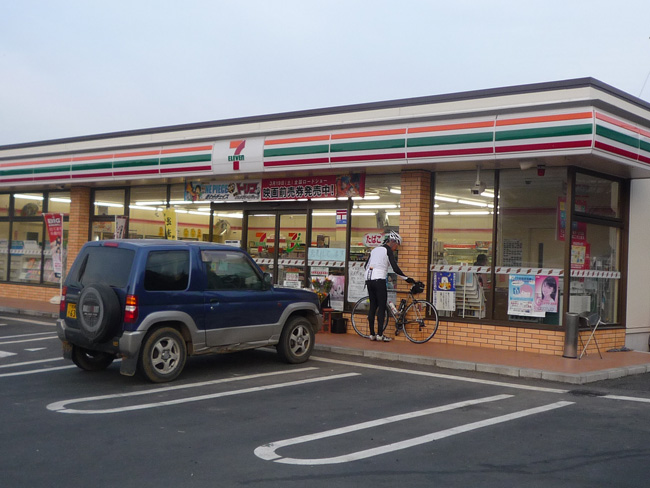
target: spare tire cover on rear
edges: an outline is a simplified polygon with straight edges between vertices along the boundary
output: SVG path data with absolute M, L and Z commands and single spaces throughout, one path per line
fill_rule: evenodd
M 95 342 L 100 342 L 112 337 L 120 318 L 120 307 L 118 298 L 114 291 L 110 286 L 98 283 L 85 286 L 79 297 L 77 312 L 78 321 L 82 334 L 88 339 Z

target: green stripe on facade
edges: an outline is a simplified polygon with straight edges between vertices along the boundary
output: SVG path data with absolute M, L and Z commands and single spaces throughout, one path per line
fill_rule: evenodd
M 408 147 L 417 147 L 443 145 L 460 144 L 479 143 L 492 142 L 493 138 L 493 132 L 481 132 L 483 133 L 459 134 L 440 136 L 417 137 L 408 139 Z
M 207 153 L 209 154 L 204 154 L 188 156 L 181 156 L 165 158 L 160 158 L 160 165 L 180 164 L 185 163 L 206 162 L 210 162 L 212 159 L 211 154 Z
M 640 149 L 647 152 L 650 152 L 650 142 L 644 141 L 645 140 L 640 140 Z
M 609 128 L 598 125 L 596 127 L 596 135 L 598 135 L 632 147 L 637 148 L 639 147 L 639 139 L 635 137 L 624 134 Z
M 315 145 L 313 146 L 289 147 L 274 149 L 265 149 L 263 154 L 265 158 L 270 157 L 293 156 L 300 155 L 317 154 L 328 153 L 329 149 L 329 145 Z
M 17 169 L 15 170 L 1 170 L 0 172 L 0 176 L 6 176 L 25 175 L 32 175 L 33 173 L 33 169 Z
M 580 125 L 553 127 L 499 131 L 495 133 L 495 141 L 502 141 L 528 139 L 569 136 L 584 135 L 592 134 L 592 124 L 584 124 Z
M 112 169 L 112 162 L 103 162 L 101 163 L 95 163 L 76 165 L 71 166 L 71 172 L 82 171 L 89 171 L 103 169 Z
M 66 166 L 50 167 L 46 167 L 34 168 L 33 172 L 35 173 L 33 174 L 54 173 L 66 172 L 70 171 L 70 167 L 71 166 L 67 165 Z
M 358 142 L 331 144 L 331 153 L 340 152 L 358 151 L 369 150 L 377 150 L 386 149 L 405 148 L 405 139 L 395 139 L 391 140 L 384 140 L 376 141 Z
M 117 161 L 113 163 L 113 168 L 128 168 L 132 167 L 153 166 L 158 166 L 158 158 L 155 159 L 133 160 Z

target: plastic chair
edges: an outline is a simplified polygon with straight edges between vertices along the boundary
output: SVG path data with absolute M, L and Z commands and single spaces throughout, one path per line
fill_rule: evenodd
M 584 313 L 579 315 L 579 320 L 581 328 L 590 330 L 590 334 L 588 339 L 586 343 L 583 342 L 582 337 L 579 332 L 580 342 L 584 346 L 582 351 L 578 358 L 581 359 L 586 353 L 587 348 L 592 339 L 596 345 L 601 360 L 603 357 L 598 344 L 595 334 L 597 330 L 599 325 L 606 323 L 601 320 L 600 314 L 596 313 L 586 314 Z

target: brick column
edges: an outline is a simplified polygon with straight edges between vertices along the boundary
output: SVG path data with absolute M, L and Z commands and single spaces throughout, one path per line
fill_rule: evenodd
M 86 187 L 73 187 L 70 190 L 70 198 L 71 198 L 68 231 L 67 260 L 67 270 L 69 270 L 81 248 L 88 240 L 90 221 L 90 189 Z
M 423 170 L 403 170 L 401 174 L 401 203 L 399 232 L 403 241 L 399 251 L 399 266 L 407 275 L 417 280 L 428 282 L 428 259 L 431 243 L 429 243 L 432 219 L 431 210 L 431 173 Z M 399 288 L 407 288 L 403 281 L 398 280 Z

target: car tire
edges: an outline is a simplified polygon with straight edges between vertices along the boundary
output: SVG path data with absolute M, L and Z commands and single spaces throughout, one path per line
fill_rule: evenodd
M 106 352 L 89 350 L 78 346 L 73 346 L 72 353 L 72 360 L 76 366 L 85 371 L 101 371 L 109 367 L 115 359 L 115 355 Z
M 102 342 L 112 336 L 120 319 L 121 313 L 119 301 L 115 292 L 110 286 L 104 284 L 96 283 L 84 287 L 80 294 L 77 309 L 78 322 L 82 335 L 89 340 L 93 342 Z
M 281 358 L 286 362 L 293 364 L 305 363 L 309 358 L 313 350 L 315 339 L 315 335 L 311 324 L 309 320 L 303 317 L 294 317 L 284 327 L 280 337 L 280 340 L 277 346 L 277 350 Z
M 171 381 L 177 378 L 183 370 L 186 361 L 187 353 L 187 347 L 184 339 L 178 330 L 171 327 L 162 327 L 151 332 L 147 337 L 142 347 L 140 355 L 140 372 L 147 379 L 152 382 L 158 383 Z

